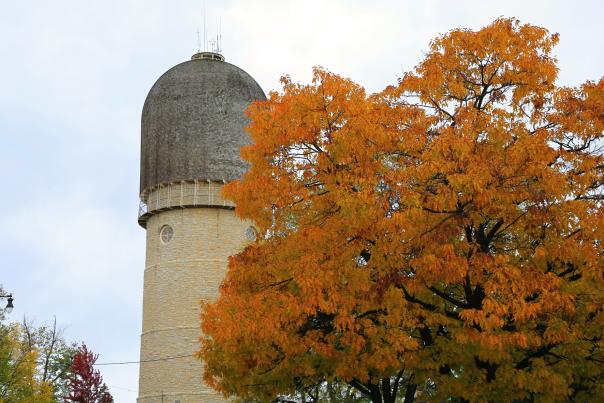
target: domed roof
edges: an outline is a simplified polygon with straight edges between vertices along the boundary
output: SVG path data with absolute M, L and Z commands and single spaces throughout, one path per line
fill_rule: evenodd
M 186 180 L 230 181 L 239 178 L 247 168 L 247 164 L 241 160 L 239 150 L 244 145 L 249 144 L 250 140 L 244 129 L 249 120 L 243 113 L 253 100 L 266 100 L 265 94 L 253 78 L 240 68 L 225 62 L 223 56 L 213 53 L 205 52 L 194 55 L 192 60 L 176 65 L 161 76 L 150 90 L 143 107 L 141 132 L 141 193 L 154 185 L 167 182 Z

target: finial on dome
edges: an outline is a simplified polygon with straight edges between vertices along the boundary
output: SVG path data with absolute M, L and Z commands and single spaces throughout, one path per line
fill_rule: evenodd
M 208 60 L 225 61 L 225 60 L 224 56 L 219 53 L 203 51 L 204 52 L 198 52 L 193 55 L 192 54 L 191 60 Z

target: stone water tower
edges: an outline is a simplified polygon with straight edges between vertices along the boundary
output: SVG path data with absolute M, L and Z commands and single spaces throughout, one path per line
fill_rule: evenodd
M 248 224 L 235 217 L 232 203 L 221 198 L 220 189 L 227 182 L 241 177 L 247 166 L 240 158 L 239 149 L 250 141 L 244 130 L 247 120 L 243 112 L 252 101 L 266 99 L 263 91 L 253 78 L 239 68 L 224 61 L 223 55 L 211 52 L 199 52 L 187 61 L 172 68 L 162 75 L 152 87 L 143 106 L 141 136 L 141 167 L 139 224 L 146 229 L 146 261 L 144 277 L 143 319 L 141 341 L 139 388 L 138 403 L 208 403 L 225 401 L 222 397 L 201 382 L 202 364 L 192 355 L 198 350 L 200 334 L 199 301 L 216 297 L 227 266 L 227 258 L 238 251 L 253 233 Z

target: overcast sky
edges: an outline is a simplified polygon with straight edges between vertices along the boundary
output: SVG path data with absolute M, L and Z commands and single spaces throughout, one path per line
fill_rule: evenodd
M 0 0 L 0 222 L 0 284 L 16 297 L 12 318 L 19 321 L 24 315 L 41 323 L 56 317 L 69 340 L 84 341 L 100 356 L 99 362 L 136 361 L 139 355 L 145 232 L 137 224 L 140 130 L 140 115 L 145 97 L 155 80 L 170 67 L 190 58 L 197 48 L 197 28 L 203 33 L 203 1 L 151 0 L 128 1 L 90 0 L 16 1 Z M 559 84 L 576 85 L 588 79 L 597 80 L 604 74 L 604 56 L 602 52 L 604 5 L 601 1 L 484 1 L 370 1 L 206 0 L 207 36 L 214 35 L 220 18 L 225 60 L 246 70 L 266 92 L 279 88 L 279 77 L 287 72 L 295 81 L 308 82 L 312 67 L 319 65 L 361 83 L 370 93 L 380 90 L 417 64 L 432 38 L 455 27 L 480 28 L 500 16 L 514 16 L 562 35 L 556 51 L 560 66 Z M 138 365 L 101 366 L 103 375 L 118 403 L 135 402 L 138 380 Z

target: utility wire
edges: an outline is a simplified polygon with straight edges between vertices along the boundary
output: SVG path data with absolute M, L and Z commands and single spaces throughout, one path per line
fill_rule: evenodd
M 135 390 L 119 386 L 113 385 L 106 385 L 110 388 L 113 388 L 122 390 L 127 391 L 134 393 L 137 393 L 137 390 Z
M 183 358 L 192 357 L 196 354 L 189 354 L 187 355 L 175 356 L 144 360 L 136 361 L 112 362 L 99 363 L 95 363 L 94 366 L 100 366 L 119 365 L 136 364 L 141 363 L 152 362 L 165 361 Z M 23 360 L 22 363 L 31 363 L 41 365 L 46 363 L 43 361 L 35 361 Z
M 95 363 L 94 365 L 102 366 L 113 365 L 120 365 L 133 364 L 151 362 L 164 361 L 176 359 L 189 357 L 193 357 L 195 355 L 193 354 L 187 354 L 189 355 L 185 355 L 168 357 L 153 359 L 137 361 L 114 362 L 100 363 Z

